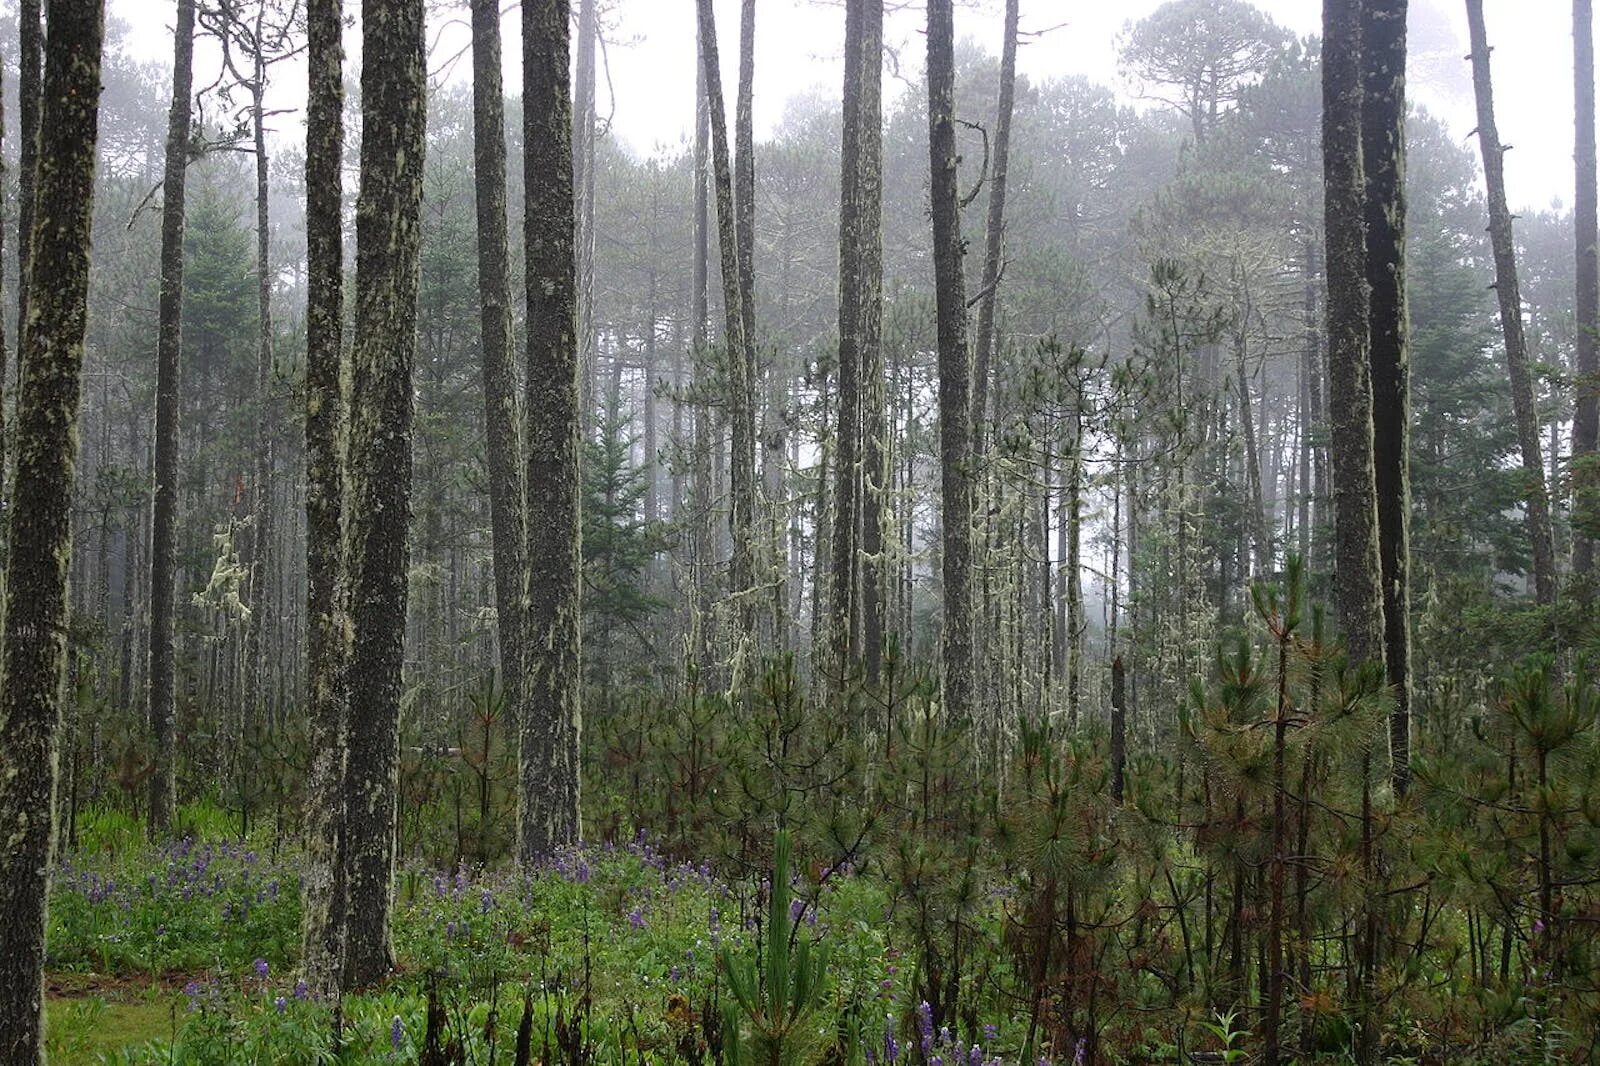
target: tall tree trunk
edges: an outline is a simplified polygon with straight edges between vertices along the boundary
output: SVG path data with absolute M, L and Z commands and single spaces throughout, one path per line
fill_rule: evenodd
M 699 403 L 694 413 L 694 437 L 692 450 L 691 563 L 693 601 L 691 611 L 692 648 L 697 666 L 704 672 L 710 665 L 709 631 L 714 533 L 711 515 L 713 502 L 711 411 L 702 396 Z M 708 199 L 710 136 L 705 63 L 696 63 L 696 130 L 693 154 L 694 181 L 692 251 L 691 336 L 695 384 L 700 387 L 709 375 L 708 359 L 709 211 Z M 701 50 L 697 27 L 697 52 Z
M 883 0 L 863 0 L 859 94 L 860 125 L 858 206 L 860 239 L 859 322 L 862 387 L 861 411 L 863 475 L 862 479 L 861 590 L 862 654 L 867 680 L 875 685 L 879 678 L 885 646 L 886 563 L 884 557 L 884 503 L 888 489 L 886 407 L 886 372 L 882 341 L 883 280 L 882 76 Z
M 520 449 L 512 351 L 502 56 L 500 0 L 473 0 L 474 156 L 476 180 L 477 242 L 482 345 L 481 352 L 501 683 L 505 706 L 515 712 L 521 703 L 523 551 L 525 535 Z
M 1384 627 L 1377 534 L 1368 321 L 1367 263 L 1364 230 L 1365 194 L 1362 148 L 1361 8 L 1348 0 L 1325 0 L 1323 46 L 1323 153 L 1328 304 L 1327 309 L 1329 402 L 1332 460 L 1332 492 L 1335 515 L 1334 597 L 1352 664 L 1382 663 Z
M 524 699 L 520 735 L 518 857 L 523 865 L 579 837 L 581 543 L 579 466 L 580 428 L 574 239 L 575 205 L 572 183 L 572 107 L 569 92 L 569 0 L 536 0 L 525 5 L 523 19 L 525 226 L 527 309 L 525 414 L 527 527 Z
M 972 477 L 971 353 L 968 342 L 954 118 L 954 40 L 952 0 L 927 0 L 927 64 L 930 140 L 930 187 L 936 291 L 943 535 L 942 566 L 944 605 L 942 644 L 944 700 L 947 713 L 957 722 L 970 722 L 973 709 L 973 674 L 971 573 Z
M 363 0 L 361 175 L 357 205 L 356 330 L 352 358 L 345 564 L 353 639 L 348 678 L 348 749 L 344 788 L 344 868 L 347 914 L 343 983 L 347 989 L 368 986 L 392 969 L 393 953 L 389 927 L 395 845 L 399 710 L 402 693 L 407 602 L 407 553 L 412 465 L 413 381 L 419 265 L 419 228 L 426 125 L 423 0 Z
M 58 747 L 67 651 L 67 579 L 71 550 L 71 507 L 78 447 L 77 427 L 86 320 L 104 10 L 98 0 L 51 0 L 39 152 L 40 161 L 31 241 L 34 291 L 21 341 L 23 378 L 17 406 L 16 471 L 8 541 L 9 602 L 0 649 L 0 749 L 6 753 L 7 769 L 0 777 L 0 954 L 6 973 L 0 984 L 0 1061 L 17 1066 L 33 1066 L 43 1061 L 43 973 L 50 862 L 55 835 Z
M 170 833 L 176 802 L 175 774 L 174 633 L 178 456 L 186 177 L 190 139 L 193 43 L 196 0 L 178 0 L 174 44 L 174 68 L 166 147 L 163 194 L 155 423 L 155 446 L 150 597 L 150 645 L 148 715 L 153 747 L 150 786 L 149 832 L 154 841 Z
M 1409 326 L 1405 284 L 1406 238 L 1405 152 L 1407 0 L 1366 0 L 1363 11 L 1362 51 L 1363 87 L 1362 153 L 1366 189 L 1367 279 L 1370 296 L 1370 357 L 1375 475 L 1384 618 L 1384 660 L 1393 704 L 1390 715 L 1391 780 L 1397 795 L 1404 795 L 1409 785 L 1410 738 L 1409 451 Z
M 732 444 L 730 467 L 730 529 L 733 541 L 729 592 L 738 604 L 741 617 L 749 615 L 748 594 L 753 584 L 753 519 L 755 506 L 753 389 L 750 377 L 751 362 L 744 322 L 744 293 L 740 274 L 733 185 L 712 0 L 697 0 L 702 62 L 704 67 L 711 140 L 711 159 L 717 211 L 725 318 L 725 346 Z
M 1600 260 L 1597 256 L 1597 187 L 1594 47 L 1591 0 L 1573 0 L 1575 107 L 1575 176 L 1574 221 L 1576 249 L 1576 364 L 1577 382 L 1572 436 L 1573 506 L 1573 573 L 1587 585 L 1595 570 L 1595 533 L 1600 527 L 1600 471 L 1595 470 L 1595 454 L 1600 437 Z
M 3 312 L 0 312 L 0 508 L 4 507 L 5 489 L 7 429 L 4 400 L 7 389 L 7 371 L 9 356 Z M 6 225 L 6 198 L 7 180 L 5 160 L 5 116 L 3 79 L 0 79 L 0 308 L 3 308 L 4 244 Z M 3 570 L 0 570 L 0 620 L 3 620 Z M 0 559 L 3 560 L 3 531 L 0 531 Z M 0 560 L 0 567 L 5 564 Z
M 31 245 L 35 228 L 34 221 L 41 129 L 43 29 L 41 0 L 19 0 L 18 10 L 19 24 L 18 119 L 19 135 L 18 168 L 17 327 L 18 361 L 17 376 L 19 383 L 25 373 L 23 343 L 27 319 L 30 293 Z
M 1489 214 L 1489 232 L 1494 255 L 1497 292 L 1514 415 L 1522 463 L 1526 521 L 1532 550 L 1536 601 L 1542 605 L 1554 604 L 1557 593 L 1555 550 L 1529 360 L 1524 332 L 1511 217 L 1506 198 L 1502 147 L 1495 122 L 1489 54 L 1481 0 L 1466 0 L 1471 48 L 1470 56 L 1478 125 L 1477 132 L 1483 162 Z
M 306 820 L 307 858 L 302 884 L 302 971 L 310 987 L 319 994 L 332 994 L 338 986 L 345 920 L 342 866 L 343 820 L 341 786 L 347 740 L 341 677 L 349 654 L 345 614 L 338 592 L 341 547 L 343 476 L 340 437 L 345 413 L 341 382 L 343 325 L 342 168 L 343 136 L 342 0 L 307 0 L 308 62 L 307 138 L 305 164 L 307 263 L 305 414 L 307 629 L 306 691 L 310 766 Z
M 581 398 L 582 435 L 584 440 L 591 439 L 596 401 L 598 334 L 594 315 L 595 189 L 595 159 L 597 112 L 597 76 L 596 49 L 598 33 L 597 0 L 579 0 L 577 34 L 574 61 L 574 177 L 576 205 L 577 336 L 582 387 Z
M 835 471 L 832 516 L 829 643 L 831 655 L 828 669 L 841 679 L 847 676 L 860 655 L 859 607 L 860 523 L 861 480 L 860 451 L 862 391 L 861 350 L 862 289 L 861 142 L 864 116 L 860 99 L 864 59 L 862 37 L 865 9 L 871 0 L 846 0 L 844 83 L 842 101 L 837 375 L 838 383 L 837 423 L 834 438 Z
M 1005 205 L 1007 192 L 1011 125 L 1014 108 L 1016 54 L 1019 23 L 1019 0 L 1006 0 L 998 101 L 989 192 L 984 267 L 978 321 L 978 331 L 973 382 L 974 454 L 980 457 L 986 455 L 989 390 L 991 369 L 997 346 L 997 325 L 998 291 L 1003 266 Z
M 252 507 L 253 525 L 250 536 L 248 603 L 252 611 L 246 634 L 246 692 L 242 711 L 241 740 L 250 746 L 264 703 L 269 612 L 267 608 L 273 521 L 272 492 L 274 407 L 272 393 L 273 329 L 271 309 L 272 279 L 269 256 L 269 179 L 264 102 L 267 74 L 263 27 L 266 8 L 263 2 L 255 19 L 251 102 L 251 118 L 255 160 L 256 262 L 258 315 L 254 494 Z M 243 792 L 247 774 L 242 774 L 240 785 Z

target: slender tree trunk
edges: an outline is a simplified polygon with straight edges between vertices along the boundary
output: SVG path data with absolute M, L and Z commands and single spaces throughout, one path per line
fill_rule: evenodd
M 524 865 L 580 836 L 580 591 L 581 571 L 579 454 L 580 428 L 574 236 L 568 0 L 534 0 L 523 12 L 525 227 L 527 306 L 526 454 L 527 547 L 524 703 L 520 736 L 518 858 Z
M 5 415 L 5 396 L 7 389 L 7 370 L 9 356 L 3 312 L 0 312 L 0 509 L 4 508 L 6 463 L 7 425 Z M 6 225 L 6 198 L 7 180 L 5 160 L 5 116 L 3 79 L 0 79 L 0 308 L 3 308 L 4 240 Z M 4 571 L 0 569 L 0 621 L 3 621 L 4 588 L 3 577 Z M 0 530 L 0 560 L 4 558 L 3 541 L 3 530 Z
M 1014 108 L 1016 55 L 1019 24 L 1019 0 L 1006 0 L 998 102 L 989 190 L 985 252 L 973 385 L 974 454 L 980 457 L 986 455 L 988 409 L 991 368 L 997 347 L 996 315 L 999 302 L 998 291 L 1003 267 L 1005 207 L 1008 181 L 1011 126 Z
M 1334 597 L 1352 664 L 1382 663 L 1384 626 L 1377 535 L 1368 321 L 1367 263 L 1364 230 L 1365 194 L 1362 147 L 1361 5 L 1344 0 L 1325 0 L 1323 46 L 1323 136 L 1327 261 L 1329 364 L 1328 372 L 1335 520 Z
M 17 407 L 16 470 L 8 540 L 9 603 L 0 646 L 0 745 L 8 766 L 0 778 L 0 954 L 6 976 L 0 982 L 0 1060 L 11 1066 L 35 1066 L 43 1061 L 43 972 L 50 863 L 54 844 L 58 750 L 67 650 L 67 578 L 71 552 L 71 507 L 78 447 L 77 427 L 86 320 L 104 10 L 98 0 L 51 0 L 38 167 L 31 246 L 35 290 L 21 340 L 23 379 Z
M 862 480 L 861 587 L 862 655 L 868 683 L 877 684 L 884 654 L 886 619 L 884 508 L 888 480 L 885 414 L 886 372 L 882 341 L 883 279 L 882 76 L 883 0 L 864 0 L 861 26 L 859 99 L 860 121 L 858 208 L 860 241 L 859 322 L 862 387 L 861 410 L 863 475 Z
M 1572 431 L 1573 511 L 1574 540 L 1573 573 L 1587 586 L 1595 569 L 1595 533 L 1600 530 L 1600 471 L 1596 471 L 1594 457 L 1600 437 L 1600 261 L 1597 257 L 1597 190 L 1594 46 L 1591 0 L 1573 0 L 1575 108 L 1575 176 L 1574 221 L 1576 248 L 1576 398 Z
M 153 841 L 170 833 L 176 804 L 175 772 L 176 750 L 174 691 L 174 632 L 179 412 L 181 381 L 182 306 L 186 176 L 189 150 L 195 0 L 178 0 L 174 44 L 174 70 L 167 136 L 163 194 L 155 427 L 155 452 L 152 531 L 148 716 L 153 744 L 150 786 L 149 831 Z
M 725 346 L 732 444 L 730 467 L 730 529 L 733 543 L 729 593 L 738 603 L 741 616 L 747 616 L 750 609 L 748 594 L 754 583 L 753 552 L 753 518 L 755 509 L 753 392 L 750 377 L 750 360 L 743 312 L 745 297 L 740 275 L 733 183 L 712 0 L 697 0 L 702 62 L 704 67 L 711 140 L 711 161 L 716 198 L 725 316 Z
M 337 989 L 343 949 L 344 909 L 341 848 L 343 819 L 340 788 L 347 742 L 341 677 L 349 652 L 344 608 L 337 591 L 340 566 L 343 478 L 340 438 L 345 409 L 341 383 L 343 322 L 341 187 L 343 136 L 342 0 L 307 0 L 308 66 L 307 142 L 305 159 L 307 263 L 305 410 L 307 629 L 307 711 L 311 757 L 307 809 L 307 869 L 302 881 L 303 933 L 302 970 L 310 988 L 322 995 Z
M 1407 0 L 1366 0 L 1363 12 L 1362 60 L 1363 76 L 1362 152 L 1366 188 L 1367 278 L 1370 296 L 1370 362 L 1373 397 L 1373 436 L 1384 621 L 1384 658 L 1392 703 L 1390 715 L 1391 778 L 1396 794 L 1404 796 L 1409 784 L 1410 739 L 1409 450 L 1409 326 L 1405 284 L 1406 197 L 1404 188 L 1406 93 L 1405 89 Z
M 697 666 L 704 672 L 710 668 L 710 646 L 709 633 L 714 532 L 711 515 L 713 502 L 711 412 L 702 395 L 694 414 L 691 550 L 691 569 L 693 578 L 692 645 Z M 695 186 L 693 205 L 691 318 L 693 322 L 691 334 L 695 384 L 702 387 L 708 375 L 709 204 L 708 199 L 710 138 L 706 69 L 704 63 L 697 63 L 696 124 L 693 165 Z
M 942 495 L 944 614 L 942 641 L 945 711 L 957 722 L 970 722 L 973 710 L 973 685 L 971 537 L 973 497 L 971 383 L 972 363 L 968 337 L 959 212 L 958 165 L 954 125 L 954 32 L 951 0 L 928 0 L 927 14 L 931 195 L 936 290 Z
M 1471 63 L 1478 124 L 1477 132 L 1483 161 L 1489 213 L 1489 230 L 1495 263 L 1496 285 L 1515 422 L 1520 449 L 1525 497 L 1525 514 L 1532 550 L 1536 601 L 1542 605 L 1553 604 L 1558 593 L 1554 543 L 1530 366 L 1524 331 L 1511 216 L 1506 199 L 1502 147 L 1496 125 L 1482 0 L 1467 0 Z
M 347 906 L 343 983 L 347 989 L 369 986 L 393 968 L 389 923 L 395 851 L 399 711 L 402 692 L 407 594 L 407 550 L 412 466 L 413 378 L 419 262 L 419 228 L 426 125 L 423 0 L 363 0 L 361 181 L 357 204 L 356 320 L 350 412 L 345 569 L 350 592 L 352 647 L 348 679 L 348 749 L 344 788 L 344 871 Z
M 861 142 L 864 116 L 860 99 L 863 69 L 862 26 L 869 0 L 847 0 L 841 150 L 837 380 L 838 384 L 831 555 L 829 646 L 831 650 L 829 669 L 842 681 L 860 656 L 859 603 L 860 525 L 858 518 L 861 490 L 860 448 L 862 391 L 861 344 L 862 291 Z
M 483 385 L 501 684 L 505 706 L 515 712 L 521 701 L 523 549 L 525 537 L 520 447 L 514 377 L 510 296 L 502 53 L 499 0 L 473 0 L 474 142 Z
M 256 179 L 256 260 L 258 311 L 254 496 L 252 508 L 253 526 L 250 536 L 249 603 L 252 612 L 246 633 L 246 687 L 241 737 L 250 746 L 265 702 L 264 696 L 269 614 L 267 609 L 273 520 L 272 494 L 274 404 L 272 396 L 273 324 L 271 311 L 272 279 L 269 257 L 269 192 L 264 100 L 267 72 L 262 33 L 265 5 L 260 7 L 255 21 L 251 109 Z
M 595 201 L 594 194 L 597 111 L 597 77 L 596 48 L 598 36 L 597 0 L 579 0 L 577 30 L 573 60 L 574 170 L 578 301 L 577 306 L 577 335 L 581 381 L 582 440 L 592 438 L 598 368 L 598 331 L 594 314 Z

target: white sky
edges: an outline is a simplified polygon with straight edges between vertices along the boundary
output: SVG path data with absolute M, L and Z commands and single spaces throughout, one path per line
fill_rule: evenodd
M 1506 157 L 1507 182 L 1514 207 L 1542 207 L 1572 200 L 1572 98 L 1570 5 L 1564 0 L 1486 0 L 1486 16 L 1493 55 L 1497 118 L 1503 141 L 1516 147 Z M 602 70 L 600 114 L 611 114 L 614 132 L 638 153 L 682 144 L 692 124 L 694 88 L 694 0 L 601 0 L 607 11 L 610 97 Z M 816 94 L 836 98 L 840 92 L 843 9 L 837 0 L 757 0 L 756 118 L 758 138 L 774 129 L 794 96 Z M 1048 31 L 1019 50 L 1019 70 L 1035 80 L 1077 73 L 1128 94 L 1134 90 L 1118 71 L 1115 40 L 1125 23 L 1150 13 L 1161 0 L 1022 0 L 1022 29 Z M 1411 99 L 1443 118 L 1464 144 L 1474 127 L 1464 5 L 1456 0 L 1410 0 Z M 170 62 L 171 3 L 166 0 L 108 0 L 109 13 L 129 24 L 131 48 L 142 58 Z M 470 76 L 468 59 L 446 65 L 469 45 L 466 0 L 433 0 L 429 30 L 435 71 L 454 80 Z M 901 57 L 900 78 L 886 77 L 886 93 L 902 92 L 920 76 L 924 11 L 912 0 L 886 17 L 885 46 Z M 1001 34 L 1000 0 L 971 0 L 956 12 L 957 33 L 997 53 Z M 1321 0 L 1257 0 L 1257 5 L 1297 35 L 1319 32 Z M 736 61 L 739 0 L 716 0 L 719 36 L 730 109 Z M 281 106 L 297 106 L 303 98 L 303 67 L 275 70 Z M 519 84 L 516 0 L 511 0 L 505 23 L 508 88 Z M 299 136 L 291 121 L 280 119 L 280 130 Z

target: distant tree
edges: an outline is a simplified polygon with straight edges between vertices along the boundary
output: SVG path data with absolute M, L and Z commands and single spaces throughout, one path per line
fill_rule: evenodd
M 1532 550 L 1536 601 L 1542 605 L 1554 604 L 1558 592 L 1554 540 L 1535 400 L 1524 327 L 1511 214 L 1506 198 L 1503 159 L 1505 149 L 1500 140 L 1494 112 L 1489 55 L 1482 0 L 1467 0 L 1471 63 L 1477 114 L 1477 132 L 1482 159 L 1488 204 L 1490 238 L 1494 256 L 1495 281 L 1524 482 L 1525 517 Z
M 1287 45 L 1290 36 L 1257 8 L 1244 0 L 1171 0 L 1126 30 L 1121 51 L 1123 61 L 1139 78 L 1172 93 L 1159 97 L 1189 119 L 1196 144 L 1203 142 L 1225 108 L 1235 102 L 1246 87 L 1265 71 L 1273 57 Z
M 7 767 L 0 777 L 0 953 L 6 975 L 0 982 L 0 1061 L 17 1066 L 36 1066 L 43 1061 L 43 974 L 49 878 L 55 841 L 59 738 L 67 663 L 68 594 L 73 492 L 79 448 L 78 419 L 87 312 L 104 11 L 98 0 L 50 0 L 38 154 L 40 164 L 31 215 L 32 297 L 20 344 L 23 377 L 16 415 L 16 475 L 8 518 L 8 595 L 0 653 L 0 746 Z
M 1573 213 L 1576 259 L 1576 396 L 1572 434 L 1573 522 L 1574 526 L 1573 571 L 1583 584 L 1592 579 L 1595 562 L 1595 539 L 1600 536 L 1600 471 L 1596 471 L 1596 452 L 1600 439 L 1600 250 L 1600 228 L 1597 224 L 1597 179 L 1594 50 L 1592 0 L 1573 0 L 1575 112 L 1575 192 Z
M 346 496 L 345 577 L 349 591 L 352 644 L 347 690 L 348 747 L 344 785 L 344 885 L 348 900 L 342 985 L 348 989 L 372 985 L 394 966 L 389 924 L 395 854 L 399 712 L 403 681 L 408 566 L 407 549 L 411 480 L 420 213 L 426 132 L 426 77 L 423 0 L 366 0 L 363 12 L 361 177 L 357 204 L 356 329 L 353 351 Z

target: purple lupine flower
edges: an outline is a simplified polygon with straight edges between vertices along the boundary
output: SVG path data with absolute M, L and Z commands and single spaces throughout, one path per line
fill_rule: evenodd
M 998 1039 L 998 1027 L 993 1023 L 988 1023 L 983 1026 L 984 1042 L 988 1043 L 992 1043 Z
M 287 1005 L 287 1001 L 285 997 L 281 995 L 275 998 L 273 1002 L 274 1007 L 277 1013 L 281 1015 L 286 1012 Z
M 485 890 L 481 892 L 480 907 L 481 914 L 488 914 L 492 910 L 494 903 L 494 898 L 491 892 Z
M 1082 1066 L 1086 1063 L 1087 1045 L 1087 1038 L 1080 1036 L 1076 1042 L 1073 1066 Z
M 952 1037 L 950 1030 L 948 1026 L 941 1026 L 939 1030 L 938 1039 L 939 1044 L 944 1045 L 950 1044 Z
M 1546 925 L 1542 918 L 1535 920 L 1532 929 L 1534 934 L 1541 934 L 1545 931 Z
M 805 901 L 801 898 L 796 898 L 791 901 L 789 917 L 791 924 L 797 921 L 805 911 Z
M 269 973 L 269 965 L 264 958 L 256 958 L 253 963 L 253 967 L 256 973 L 261 979 L 265 979 Z
M 921 1046 L 924 1053 L 930 1052 L 933 1044 L 933 1026 L 931 1005 L 924 999 L 919 1004 L 916 1010 L 918 1028 L 921 1039 Z
M 968 1066 L 982 1066 L 982 1050 L 980 1044 L 975 1044 L 971 1046 L 968 1055 Z
M 390 1031 L 391 1046 L 394 1052 L 398 1053 L 401 1047 L 403 1036 L 403 1026 L 401 1017 L 398 1015 L 393 1015 Z
M 632 927 L 636 929 L 643 929 L 647 927 L 647 923 L 641 911 L 638 907 L 634 907 L 627 915 L 627 920 Z
M 886 1064 L 893 1064 L 897 1062 L 900 1054 L 900 1047 L 894 1031 L 894 1016 L 889 1014 L 886 1018 L 886 1026 L 884 1036 L 884 1060 Z
M 675 985 L 681 981 L 682 974 L 679 966 L 675 965 L 669 971 L 668 980 Z
M 309 988 L 304 978 L 297 980 L 293 990 L 293 996 L 298 1001 L 306 1001 L 309 997 Z
M 587 884 L 591 880 L 592 873 L 590 866 L 586 860 L 580 859 L 577 864 L 576 869 L 576 881 L 580 884 Z

